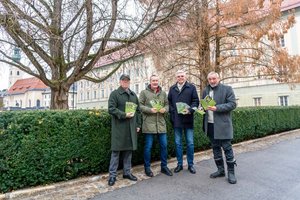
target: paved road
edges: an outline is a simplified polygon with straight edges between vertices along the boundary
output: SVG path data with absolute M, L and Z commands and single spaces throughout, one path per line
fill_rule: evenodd
M 128 200 L 220 200 L 272 200 L 300 200 L 300 138 L 292 140 L 284 141 L 273 145 L 265 149 L 261 150 L 237 154 L 236 158 L 238 166 L 236 171 L 238 183 L 235 185 L 228 184 L 225 178 L 210 179 L 209 175 L 215 168 L 214 164 L 212 159 L 202 161 L 196 164 L 197 174 L 193 175 L 189 173 L 186 169 L 171 177 L 160 174 L 154 177 L 140 182 L 134 185 L 98 195 L 92 200 L 113 200 L 117 199 Z

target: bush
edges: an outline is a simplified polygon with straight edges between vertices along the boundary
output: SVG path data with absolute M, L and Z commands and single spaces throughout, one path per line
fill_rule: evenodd
M 110 158 L 110 116 L 106 111 L 92 110 L 78 110 L 74 111 L 26 111 L 4 112 L 0 112 L 0 192 L 6 192 L 31 186 L 42 185 L 72 179 L 81 176 L 101 173 L 108 170 Z M 262 108 L 242 108 L 236 109 L 233 113 L 234 135 L 234 142 L 238 142 L 268 135 L 288 130 L 295 129 L 300 127 L 300 107 L 266 107 Z M 209 141 L 202 131 L 202 116 L 195 114 L 195 134 L 194 138 L 195 151 L 203 150 L 209 148 Z M 133 161 L 133 165 L 143 164 L 143 151 L 144 139 L 141 134 L 138 139 L 138 150 L 134 152 Z M 175 147 L 173 130 L 168 120 L 168 146 L 169 156 L 175 157 Z M 152 156 L 153 160 L 159 160 L 159 147 L 157 141 L 153 147 Z

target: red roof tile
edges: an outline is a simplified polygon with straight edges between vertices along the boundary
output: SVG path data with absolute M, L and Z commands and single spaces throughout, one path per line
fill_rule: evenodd
M 17 80 L 9 89 L 7 93 L 7 94 L 24 93 L 29 90 L 38 89 L 44 89 L 48 88 L 41 80 L 35 77 L 31 78 L 29 78 Z

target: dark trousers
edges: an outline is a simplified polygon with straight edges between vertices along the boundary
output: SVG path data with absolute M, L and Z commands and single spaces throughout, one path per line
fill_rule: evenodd
M 231 142 L 231 139 L 214 139 L 214 124 L 212 123 L 208 123 L 208 135 L 211 145 L 213 151 L 214 159 L 217 160 L 222 159 L 222 149 L 223 149 L 226 159 L 226 161 L 230 161 L 229 162 L 234 160 L 234 155 Z
M 130 150 L 126 150 L 128 151 L 112 151 L 111 156 L 110 164 L 109 169 L 109 177 L 116 177 L 117 175 L 117 171 L 119 163 L 119 158 L 122 157 L 123 161 L 123 175 L 128 175 L 131 173 L 131 169 L 132 151 Z

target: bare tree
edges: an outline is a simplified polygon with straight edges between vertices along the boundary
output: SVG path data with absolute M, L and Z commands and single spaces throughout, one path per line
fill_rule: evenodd
M 25 72 L 42 80 L 45 84 L 51 88 L 51 109 L 68 109 L 68 90 L 73 83 L 81 79 L 87 79 L 93 81 L 103 81 L 106 77 L 99 79 L 95 79 L 95 77 L 87 77 L 88 72 L 91 71 L 99 59 L 126 48 L 139 41 L 164 24 L 177 14 L 183 4 L 183 0 L 149 0 L 145 1 L 131 0 L 110 0 L 105 1 L 101 0 L 0 0 L 0 25 L 2 33 L 0 40 L 0 56 L 0 61 L 19 68 Z M 15 61 L 9 54 L 8 45 L 11 48 L 16 46 L 22 50 L 26 57 L 22 62 Z M 106 76 L 112 75 L 113 71 Z M 131 49 L 130 52 L 135 51 Z
M 207 81 L 206 77 L 209 71 L 213 70 L 221 73 L 224 79 L 260 76 L 265 76 L 276 79 L 280 81 L 291 82 L 300 81 L 299 65 L 299 56 L 292 56 L 287 53 L 287 50 L 280 45 L 280 40 L 296 21 L 292 12 L 283 20 L 281 9 L 282 0 L 274 0 L 270 1 L 266 0 L 232 0 L 228 1 L 214 0 L 195 0 L 184 6 L 185 14 L 172 21 L 172 23 L 164 27 L 165 30 L 160 32 L 162 38 L 168 38 L 164 41 L 169 41 L 167 45 L 164 43 L 153 48 L 161 70 L 166 71 L 179 66 L 188 68 L 191 75 L 197 80 L 195 83 L 202 89 L 207 85 Z

